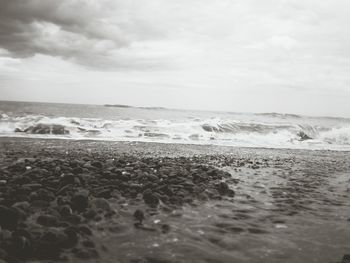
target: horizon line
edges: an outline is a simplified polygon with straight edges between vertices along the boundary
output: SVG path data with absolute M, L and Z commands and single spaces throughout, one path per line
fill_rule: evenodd
M 159 109 L 168 110 L 189 111 L 212 112 L 224 113 L 247 114 L 265 115 L 270 114 L 276 114 L 288 116 L 293 116 L 313 118 L 319 118 L 342 119 L 350 119 L 350 117 L 339 116 L 321 115 L 315 115 L 301 114 L 281 112 L 248 112 L 238 111 L 216 110 L 195 109 L 181 108 L 175 108 L 160 106 L 138 106 L 126 104 L 113 103 L 113 104 L 108 103 L 102 104 L 89 103 L 69 102 L 70 103 L 64 102 L 41 101 L 12 100 L 4 100 L 0 99 L 0 102 L 12 102 L 33 103 L 37 103 L 60 104 L 82 105 L 99 106 L 110 107 L 123 108 L 127 108 L 150 109 Z

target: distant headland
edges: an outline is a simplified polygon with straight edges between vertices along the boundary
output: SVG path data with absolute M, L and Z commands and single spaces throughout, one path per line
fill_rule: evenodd
M 163 109 L 163 110 L 168 108 L 162 107 L 138 107 L 129 105 L 117 104 L 104 104 L 105 107 L 109 107 L 124 108 L 133 108 L 148 109 L 158 110 Z

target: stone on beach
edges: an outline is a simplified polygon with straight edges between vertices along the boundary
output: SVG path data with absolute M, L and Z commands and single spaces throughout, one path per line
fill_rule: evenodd
M 20 218 L 19 214 L 15 209 L 6 207 L 7 206 L 0 206 L 0 224 L 1 228 L 5 229 L 12 230 L 16 229 Z
M 65 126 L 57 124 L 38 124 L 34 126 L 31 126 L 23 130 L 23 132 L 33 134 L 51 134 L 60 135 L 69 134 L 69 130 L 67 130 Z M 16 129 L 15 132 L 22 132 L 22 130 L 18 129 Z
M 171 228 L 170 224 L 161 224 L 157 227 L 143 225 L 146 215 L 152 216 L 147 209 L 159 210 L 169 207 L 179 207 L 186 203 L 191 204 L 196 200 L 207 200 L 220 193 L 224 196 L 230 196 L 230 190 L 225 183 L 216 183 L 227 178 L 227 174 L 216 168 L 194 162 L 190 159 L 158 157 L 151 158 L 128 155 L 117 158 L 109 158 L 102 155 L 93 157 L 81 151 L 72 151 L 53 154 L 44 152 L 34 152 L 34 159 L 28 153 L 24 159 L 9 155 L 9 162 L 1 169 L 0 180 L 0 239 L 5 238 L 10 246 L 5 245 L 0 241 L 0 249 L 6 253 L 5 259 L 12 258 L 20 260 L 57 260 L 61 258 L 63 252 L 70 248 L 74 250 L 73 254 L 82 259 L 99 256 L 94 247 L 94 243 L 88 237 L 94 236 L 91 225 L 110 220 L 115 221 L 120 215 L 114 208 L 116 204 L 137 203 L 142 207 L 146 204 L 146 210 L 136 209 L 132 217 L 137 221 L 135 225 L 138 229 L 148 232 L 167 234 Z M 43 126 L 32 132 L 47 132 Z M 123 231 L 123 227 L 113 226 L 114 231 Z M 205 198 L 199 198 L 206 192 L 213 193 Z M 129 227 L 133 225 L 132 221 Z
M 133 215 L 135 219 L 139 221 L 141 224 L 144 219 L 145 218 L 144 213 L 142 210 L 137 209 L 134 213 Z
M 72 197 L 71 203 L 72 209 L 77 211 L 80 212 L 81 212 L 85 211 L 88 206 L 88 191 L 81 191 L 77 193 Z

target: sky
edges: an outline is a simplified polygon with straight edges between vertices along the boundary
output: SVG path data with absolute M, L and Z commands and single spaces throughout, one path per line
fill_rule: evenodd
M 10 100 L 98 104 L 125 104 L 137 106 L 157 106 L 174 108 L 252 112 L 272 112 L 350 117 L 350 0 L 98 0 L 0 0 L 0 100 Z

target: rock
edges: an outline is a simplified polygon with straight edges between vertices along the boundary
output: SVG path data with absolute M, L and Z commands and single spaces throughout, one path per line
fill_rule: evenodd
M 108 211 L 110 210 L 110 206 L 108 201 L 106 199 L 102 198 L 94 198 L 96 199 L 92 200 L 92 207 L 98 210 Z
M 61 197 L 61 196 L 66 194 L 66 192 L 70 190 L 72 187 L 72 185 L 70 184 L 68 184 L 64 186 L 59 189 L 56 194 L 57 194 L 57 196 Z
M 142 221 L 145 219 L 144 212 L 141 210 L 137 209 L 134 213 L 133 215 L 136 220 L 138 220 L 142 225 Z
M 12 207 L 19 209 L 20 209 L 25 212 L 29 210 L 30 206 L 29 202 L 25 201 L 23 202 L 16 202 Z
M 61 125 L 53 124 L 38 124 L 34 126 L 31 126 L 25 129 L 24 132 L 34 134 L 51 134 L 60 135 L 69 134 L 69 130 L 66 129 L 65 126 Z
M 93 248 L 89 248 L 85 249 L 80 248 L 73 251 L 76 257 L 80 258 L 81 259 L 86 260 L 99 257 L 98 256 L 98 252 Z
M 31 184 L 24 184 L 23 183 L 22 188 L 27 188 L 31 190 L 32 191 L 34 191 L 42 187 L 42 184 L 37 183 L 33 183 Z
M 24 160 L 22 163 L 22 160 L 19 160 L 15 162 L 6 168 L 9 170 L 15 172 L 25 172 L 26 170 Z
M 215 127 L 208 124 L 203 124 L 202 127 L 204 131 L 211 132 L 217 131 L 219 130 Z
M 0 240 L 3 242 L 5 242 L 11 239 L 12 235 L 12 232 L 8 230 L 4 229 L 3 228 L 0 232 Z
M 58 196 L 57 199 L 57 204 L 60 206 L 69 205 L 70 207 L 70 198 L 66 196 Z
M 37 191 L 38 199 L 39 200 L 43 200 L 49 202 L 53 201 L 54 199 L 55 201 L 55 195 L 51 192 L 45 189 L 40 189 Z
M 115 163 L 115 159 L 108 159 L 105 161 L 107 166 L 114 167 Z
M 64 216 L 64 220 L 72 224 L 76 225 L 80 223 L 81 223 L 82 219 L 82 217 L 76 214 L 73 214 L 69 215 L 65 217 Z
M 345 254 L 342 259 L 341 263 L 350 263 L 350 254 Z
M 27 217 L 27 213 L 24 211 L 16 207 L 11 207 L 12 210 L 16 213 L 17 213 L 17 215 L 19 219 L 19 221 L 25 221 Z
M 6 261 L 5 261 L 8 257 L 8 253 L 4 250 L 0 248 L 0 263 L 6 263 Z
M 162 133 L 149 132 L 145 132 L 144 135 L 145 137 L 149 137 L 164 138 L 170 138 L 170 136 L 168 134 Z
M 71 201 L 71 205 L 72 209 L 76 211 L 81 212 L 85 211 L 88 206 L 88 194 L 86 191 L 82 191 L 77 193 L 72 197 Z
M 74 184 L 75 182 L 75 176 L 71 173 L 66 173 L 68 174 L 63 174 L 61 177 L 60 182 L 62 186 L 65 186 L 70 184 Z
M 304 131 L 299 131 L 297 135 L 299 136 L 299 141 L 303 141 L 313 139 L 313 138 L 307 135 Z
M 96 217 L 97 213 L 94 209 L 90 209 L 86 211 L 83 215 L 84 217 L 88 219 L 92 219 Z
M 63 248 L 67 248 L 71 247 L 69 243 L 69 237 L 66 233 L 54 228 L 50 228 L 50 229 L 44 232 L 39 239 L 36 245 L 36 256 L 43 259 L 58 259 L 63 249 Z
M 72 210 L 70 206 L 68 205 L 63 205 L 63 206 L 58 208 L 58 210 L 61 216 L 64 217 L 68 216 L 72 214 Z
M 161 229 L 163 234 L 165 234 L 169 232 L 170 230 L 170 225 L 166 224 L 162 224 Z
M 159 204 L 159 200 L 157 196 L 155 195 L 150 191 L 145 191 L 144 195 L 143 193 L 143 198 L 145 203 L 151 206 L 157 206 Z
M 111 192 L 113 192 L 109 189 L 104 189 L 102 190 L 96 194 L 96 197 L 104 198 L 108 199 L 111 198 Z
M 79 174 L 83 173 L 83 169 L 80 167 L 76 167 L 73 169 L 73 173 L 75 174 Z
M 33 251 L 32 243 L 31 242 L 29 238 L 20 234 L 16 233 L 14 233 L 12 237 L 10 249 L 10 251 L 13 251 L 16 256 L 16 257 L 21 258 L 27 258 L 27 257 L 32 255 Z
M 93 248 L 95 247 L 95 244 L 90 240 L 84 240 L 82 243 L 82 244 L 84 247 Z
M 37 223 L 38 223 L 44 226 L 56 226 L 58 224 L 58 220 L 55 216 L 51 215 L 40 215 L 37 219 Z
M 56 175 L 56 176 L 61 174 L 61 167 L 60 166 L 56 166 L 54 170 L 54 175 Z
M 233 190 L 229 188 L 228 184 L 224 182 L 221 182 L 215 185 L 215 186 L 218 191 L 220 195 L 226 195 L 230 197 L 234 197 L 235 194 Z
M 77 229 L 73 227 L 67 227 L 64 231 L 64 232 L 67 236 L 68 237 L 65 241 L 63 245 L 65 246 L 63 247 L 69 248 L 67 247 L 72 247 L 76 245 L 78 241 Z
M 135 228 L 137 228 L 145 231 L 152 232 L 156 232 L 157 230 L 156 228 L 148 227 L 150 226 L 145 226 L 138 222 L 137 222 L 135 223 L 134 224 Z
M 91 230 L 88 226 L 84 225 L 83 226 L 79 226 L 79 229 L 78 229 L 81 234 L 90 236 L 92 235 L 92 231 Z
M 12 230 L 16 229 L 20 219 L 20 216 L 16 210 L 3 206 L 0 205 L 0 224 L 1 228 L 5 229 Z
M 43 200 L 35 200 L 31 202 L 31 206 L 33 207 L 44 208 L 49 206 L 51 204 L 47 201 Z
M 97 161 L 95 161 L 91 163 L 91 165 L 97 168 L 102 169 L 103 166 L 101 162 Z

